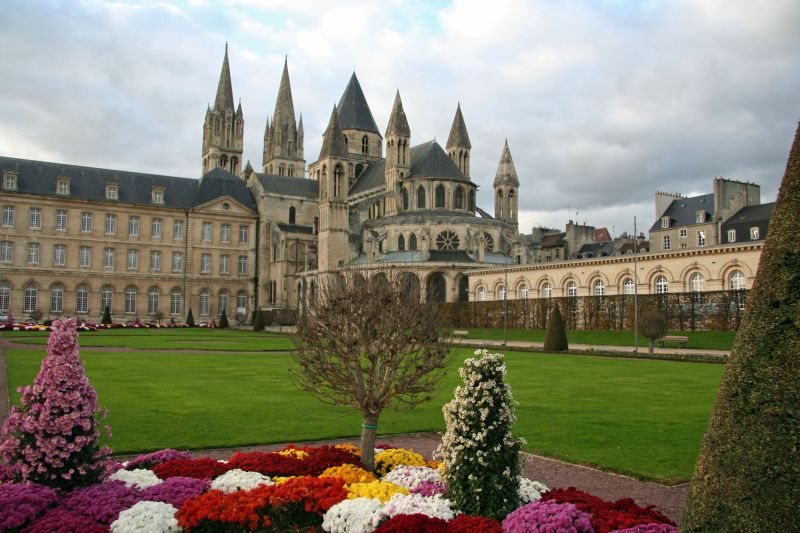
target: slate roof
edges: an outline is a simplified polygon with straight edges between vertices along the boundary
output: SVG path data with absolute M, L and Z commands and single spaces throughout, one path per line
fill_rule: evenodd
M 755 227 L 759 227 L 759 239 L 756 241 L 762 241 L 766 238 L 770 219 L 775 206 L 775 202 L 748 206 L 744 207 L 738 211 L 722 224 L 722 242 L 726 244 L 730 242 L 728 238 L 728 230 L 732 229 L 736 230 L 736 240 L 733 242 L 744 242 L 753 240 L 750 235 L 750 228 Z
M 337 106 L 340 125 L 341 129 L 356 129 L 368 131 L 380 134 L 355 72 L 354 71 Z
M 0 156 L 0 171 L 11 170 L 18 172 L 17 193 L 56 196 L 56 177 L 66 177 L 70 179 L 70 198 L 138 205 L 152 205 L 151 190 L 155 188 L 164 188 L 164 207 L 188 209 L 203 204 L 220 196 L 227 194 L 253 211 L 257 211 L 255 201 L 244 182 L 220 168 L 214 169 L 200 179 L 167 176 L 143 173 L 6 157 Z M 105 195 L 105 183 L 116 183 L 118 187 L 118 200 L 106 200 Z M 15 193 L 3 190 L 4 195 Z
M 400 95 L 398 90 L 395 97 L 391 113 L 388 122 L 386 132 L 387 139 L 391 135 L 400 135 L 410 137 L 410 127 L 405 113 L 403 107 Z
M 430 261 L 449 262 L 474 262 L 474 259 L 468 255 L 466 251 L 460 250 L 449 251 L 443 250 L 430 250 L 429 259 Z
M 265 174 L 255 173 L 258 179 L 265 191 L 275 194 L 310 199 L 318 200 L 319 196 L 319 184 L 317 180 L 298 177 L 280 176 L 269 174 Z
M 448 150 L 452 147 L 466 147 L 467 149 L 471 149 L 471 144 L 461 110 L 459 102 L 454 118 L 446 146 Z
M 313 226 L 308 226 L 295 224 L 283 223 L 278 223 L 277 225 L 280 230 L 289 233 L 313 234 Z
M 382 159 L 368 165 L 357 178 L 349 190 L 349 195 L 354 195 L 374 189 L 382 188 L 385 184 L 385 172 L 386 160 Z
M 714 195 L 712 193 L 688 198 L 680 198 L 673 200 L 669 207 L 659 219 L 655 221 L 650 230 L 661 230 L 661 218 L 667 215 L 670 219 L 670 228 L 692 225 L 697 224 L 696 217 L 696 213 L 702 210 L 707 213 L 706 218 L 707 221 L 711 219 L 710 215 L 713 213 L 714 205 Z
M 319 157 L 321 159 L 331 156 L 336 157 L 346 157 L 348 154 L 348 150 L 344 140 L 344 136 L 341 129 L 338 118 L 337 108 L 334 107 L 331 114 L 328 125 L 323 135 L 323 141 Z
M 581 246 L 576 255 L 577 258 L 604 257 L 613 255 L 615 248 L 615 242 L 611 240 L 598 243 L 587 243 Z
M 565 239 L 566 233 L 562 232 L 560 233 L 545 235 L 542 240 L 541 247 L 554 247 L 563 246 L 565 243 Z
M 631 242 L 626 242 L 619 247 L 616 251 L 623 255 L 627 255 L 629 251 L 633 254 L 634 248 L 634 244 Z M 638 252 L 649 252 L 649 241 L 645 241 L 641 241 L 638 245 Z

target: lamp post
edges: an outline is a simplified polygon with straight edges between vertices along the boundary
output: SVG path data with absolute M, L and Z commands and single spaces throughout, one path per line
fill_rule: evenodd
M 507 345 L 507 303 L 508 285 L 507 281 L 508 267 L 508 263 L 507 260 L 504 266 L 504 274 L 503 297 L 503 346 L 506 347 Z M 507 258 L 510 257 L 510 246 L 506 247 L 507 254 Z
M 634 215 L 634 233 L 633 237 L 634 253 L 634 354 L 638 354 L 639 335 L 638 332 L 638 274 L 637 258 L 638 250 L 638 241 L 636 217 Z

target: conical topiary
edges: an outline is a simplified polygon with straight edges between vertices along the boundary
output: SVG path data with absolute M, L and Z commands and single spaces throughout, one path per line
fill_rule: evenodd
M 754 285 L 748 297 L 746 310 L 726 367 L 697 462 L 681 527 L 681 532 L 734 531 L 763 532 L 797 531 L 797 512 L 800 499 L 800 345 L 800 187 L 800 128 L 798 128 L 770 223 Z
M 263 331 L 265 326 L 264 319 L 264 313 L 260 310 L 256 310 L 254 319 L 253 328 L 254 331 Z
M 110 310 L 108 306 L 107 305 L 104 309 L 103 316 L 102 314 L 101 324 L 111 324 L 112 322 L 110 314 Z
M 220 319 L 218 327 L 221 328 L 228 328 L 229 324 L 227 316 L 226 311 L 227 310 L 223 309 Z
M 548 318 L 545 338 L 544 341 L 544 350 L 550 352 L 568 351 L 568 343 L 565 326 L 558 303 L 556 303 Z
M 16 481 L 28 481 L 67 490 L 75 487 L 90 485 L 105 478 L 109 449 L 99 446 L 98 411 L 95 389 L 90 385 L 79 356 L 75 319 L 53 322 L 53 329 L 48 342 L 48 354 L 42 362 L 41 368 L 32 385 L 21 389 L 20 407 L 15 406 L 3 426 L 0 456 Z
M 192 309 L 190 308 L 187 315 L 186 324 L 191 327 L 194 327 L 195 325 L 194 317 L 193 316 Z
M 474 353 L 480 357 L 467 359 L 459 373 L 465 385 L 456 387 L 454 399 L 443 407 L 446 430 L 436 454 L 443 462 L 444 477 L 447 482 L 447 495 L 458 511 L 465 514 L 485 516 L 494 519 L 501 519 L 520 505 L 519 489 L 521 468 L 519 454 L 523 441 L 514 437 L 511 431 L 516 420 L 513 399 L 510 388 L 505 382 L 506 367 L 503 354 L 488 354 L 487 350 L 479 350 Z

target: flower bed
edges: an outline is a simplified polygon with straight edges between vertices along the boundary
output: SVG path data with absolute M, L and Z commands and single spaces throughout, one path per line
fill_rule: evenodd
M 530 532 L 547 531 L 616 532 L 668 533 L 676 530 L 673 522 L 653 509 L 637 506 L 630 498 L 611 503 L 573 488 L 548 490 L 542 483 L 522 478 L 519 484 L 520 506 L 501 521 L 459 514 L 447 496 L 447 487 L 437 468 L 432 468 L 413 451 L 389 447 L 381 451 L 383 476 L 364 471 L 355 446 L 301 447 L 289 446 L 276 453 L 237 453 L 226 462 L 203 458 L 191 458 L 187 452 L 164 450 L 140 456 L 109 476 L 104 482 L 63 493 L 35 484 L 0 484 L 0 529 L 11 528 L 26 532 L 63 531 L 183 531 L 194 533 L 221 531 L 285 530 L 326 531 L 333 533 L 411 531 L 470 532 Z

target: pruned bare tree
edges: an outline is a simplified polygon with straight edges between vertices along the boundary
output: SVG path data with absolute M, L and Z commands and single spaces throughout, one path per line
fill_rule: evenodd
M 363 464 L 370 470 L 374 467 L 374 444 L 379 417 L 384 408 L 409 409 L 431 398 L 451 361 L 449 341 L 438 334 L 437 305 L 420 301 L 419 284 L 409 275 L 398 276 L 375 275 L 368 281 L 359 275 L 344 274 L 321 280 L 318 289 L 308 302 L 298 320 L 294 358 L 299 366 L 291 373 L 298 387 L 309 391 L 325 403 L 356 408 L 362 413 L 361 447 Z

